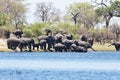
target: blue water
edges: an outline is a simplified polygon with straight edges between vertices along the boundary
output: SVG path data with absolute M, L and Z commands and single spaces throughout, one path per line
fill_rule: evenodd
M 96 52 L 78 53 L 64 53 L 66 52 L 61 53 L 57 52 L 59 53 L 37 52 L 31 52 L 33 53 L 25 52 L 21 52 L 23 53 L 17 52 L 18 53 L 12 52 L 0 52 L 0 80 L 120 80 L 120 52 Z

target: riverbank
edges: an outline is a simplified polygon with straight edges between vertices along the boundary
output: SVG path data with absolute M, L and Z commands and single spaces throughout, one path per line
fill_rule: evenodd
M 8 49 L 7 46 L 6 39 L 0 38 L 0 52 L 13 52 L 13 50 Z
M 101 45 L 97 43 L 96 42 L 93 46 L 93 48 L 97 51 L 115 51 L 115 47 L 113 46 L 108 47 L 109 44 L 107 43 L 103 45 Z M 13 52 L 13 50 L 8 49 L 7 46 L 6 39 L 0 38 L 0 52 Z

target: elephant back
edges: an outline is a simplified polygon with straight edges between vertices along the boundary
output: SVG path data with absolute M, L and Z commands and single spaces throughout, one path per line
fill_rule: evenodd
M 82 46 L 77 46 L 76 51 L 77 52 L 87 52 L 87 48 L 86 48 Z
M 91 48 L 91 44 L 90 44 L 87 42 L 79 40 L 76 40 L 75 43 L 77 46 L 82 46 L 86 48 Z
M 8 38 L 7 41 L 7 45 L 8 49 L 10 49 L 15 50 L 18 46 L 20 42 L 19 39 L 18 39 L 14 37 L 10 38 Z
M 43 36 L 39 36 L 38 38 L 39 42 L 41 40 L 47 40 L 48 36 L 42 35 Z

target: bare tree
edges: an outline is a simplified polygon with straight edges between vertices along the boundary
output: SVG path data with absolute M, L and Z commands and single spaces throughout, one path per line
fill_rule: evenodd
M 50 22 L 52 19 L 54 22 L 54 18 L 56 20 L 60 18 L 59 17 L 60 11 L 57 9 L 53 7 L 51 2 L 47 3 L 42 2 L 37 4 L 36 5 L 36 12 L 35 13 L 40 20 L 45 23 L 48 22 Z M 58 20 L 58 21 L 59 21 L 60 20 Z
M 76 26 L 77 23 L 77 19 L 79 14 L 79 12 L 75 13 L 71 12 L 71 13 L 73 17 L 72 17 Z

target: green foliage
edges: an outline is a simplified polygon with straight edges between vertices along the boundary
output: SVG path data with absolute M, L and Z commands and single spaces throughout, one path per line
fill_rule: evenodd
M 93 26 L 93 23 L 96 23 L 97 20 L 95 11 L 92 5 L 88 2 L 80 2 L 72 4 L 68 7 L 67 16 L 72 16 L 70 17 L 72 18 L 68 20 L 73 20 L 75 19 L 71 19 L 73 18 L 73 16 L 71 13 L 75 14 L 73 15 L 77 14 L 79 14 L 75 17 L 77 17 L 77 24 L 82 24 L 87 28 L 89 28 Z
M 4 14 L 0 12 L 0 26 L 2 26 L 6 25 L 6 18 Z
M 106 7 L 98 7 L 95 11 L 97 14 L 101 16 L 101 15 L 105 15 L 106 14 L 111 13 L 116 16 L 120 16 L 120 1 L 117 0 L 115 1 L 108 6 Z
M 114 14 L 120 17 L 120 1 L 117 0 L 113 2 L 110 7 L 111 11 L 113 11 Z
M 24 34 L 30 37 L 37 37 L 41 35 L 44 35 L 45 34 L 45 30 L 46 28 L 51 29 L 53 29 L 49 27 L 52 26 L 50 24 L 40 23 L 35 23 L 35 24 L 28 26 L 24 27 L 23 30 Z

